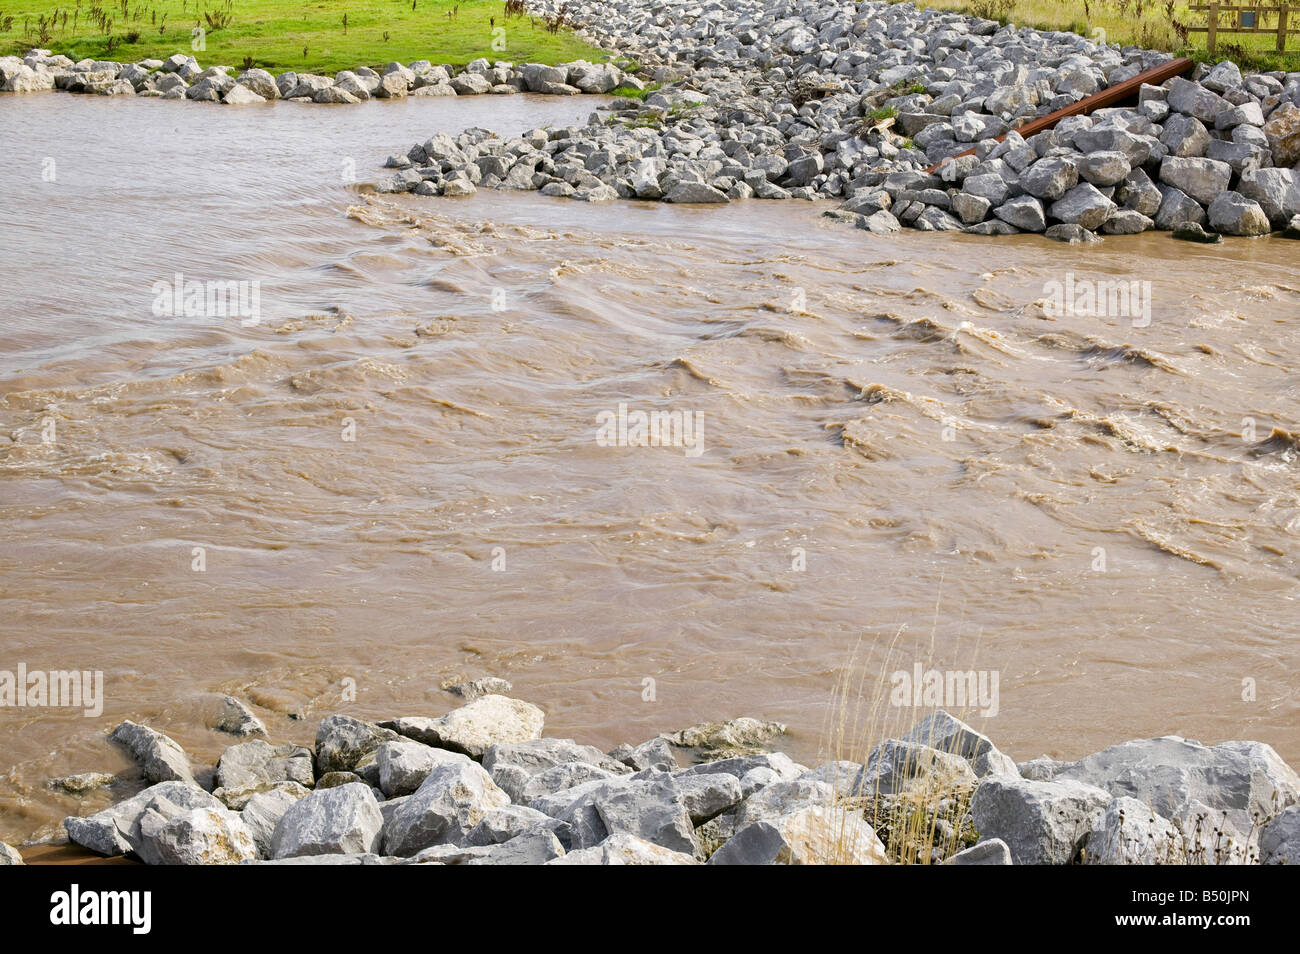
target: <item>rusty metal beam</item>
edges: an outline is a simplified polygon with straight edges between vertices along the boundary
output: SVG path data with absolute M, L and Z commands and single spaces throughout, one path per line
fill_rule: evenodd
M 1195 68 L 1195 62 L 1187 58 L 1178 58 L 1099 92 L 1062 109 L 1032 121 L 1017 129 L 1021 136 L 1027 138 L 1052 127 L 1067 116 L 1088 115 L 1096 110 L 1114 105 L 1136 95 L 1143 84 L 1159 85 L 1172 77 L 1183 75 Z M 950 158 L 975 154 L 977 149 L 973 147 Z M 927 168 L 927 173 L 933 174 L 946 159 Z M 1005 135 L 996 138 L 999 142 L 1005 139 Z

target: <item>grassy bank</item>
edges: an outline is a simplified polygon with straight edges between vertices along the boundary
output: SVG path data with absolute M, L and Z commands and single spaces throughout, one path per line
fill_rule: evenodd
M 164 0 L 17 0 L 11 5 L 0 0 L 0 54 L 21 54 L 36 46 L 72 57 L 134 61 L 192 52 L 201 64 L 253 65 L 272 70 L 335 72 L 341 69 L 423 59 L 460 65 L 482 56 L 494 60 L 558 63 L 579 59 L 604 60 L 604 53 L 578 39 L 566 26 L 509 10 L 503 0 Z
M 1140 46 L 1208 62 L 1230 59 L 1245 67 L 1257 70 L 1300 70 L 1300 33 L 1287 40 L 1288 52 L 1277 54 L 1275 35 L 1235 34 L 1223 30 L 1228 14 L 1222 14 L 1216 55 L 1208 54 L 1205 34 L 1188 33 L 1186 27 L 1205 26 L 1208 13 L 1192 12 L 1182 0 L 916 0 L 920 6 L 959 11 L 988 18 L 1046 30 L 1065 30 L 1096 38 L 1095 30 L 1103 31 L 1106 42 Z M 1293 27 L 1300 26 L 1300 3 L 1293 3 L 1289 21 Z M 1276 17 L 1261 17 L 1261 26 L 1276 28 Z

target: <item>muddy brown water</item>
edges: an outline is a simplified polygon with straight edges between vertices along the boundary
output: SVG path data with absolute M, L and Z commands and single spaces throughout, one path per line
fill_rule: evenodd
M 49 791 L 48 776 L 127 768 L 103 734 L 124 718 L 149 722 L 210 767 L 229 740 L 203 727 L 213 690 L 249 699 L 277 739 L 309 742 L 322 715 L 440 714 L 455 703 L 439 686 L 450 679 L 496 673 L 548 712 L 547 733 L 609 746 L 708 719 L 747 714 L 788 723 L 787 751 L 808 762 L 830 753 L 838 674 L 856 666 L 855 699 L 892 727 L 911 723 L 916 711 L 887 705 L 889 672 L 924 667 L 997 672 L 998 714 L 972 720 L 1015 757 L 1077 757 L 1122 739 L 1153 735 L 1262 739 L 1300 765 L 1296 614 L 1300 504 L 1296 366 L 1300 358 L 1300 245 L 1269 239 L 1198 248 L 1154 234 L 1087 247 L 923 233 L 878 237 L 830 223 L 821 204 L 748 202 L 715 209 L 620 203 L 593 206 L 531 194 L 480 194 L 464 201 L 364 195 L 348 181 L 374 179 L 383 157 L 435 132 L 479 125 L 508 132 L 585 118 L 593 102 L 529 97 L 250 110 L 53 95 L 0 99 L 5 290 L 0 306 L 0 670 L 102 670 L 105 702 L 97 718 L 62 708 L 0 708 L 0 838 L 16 842 L 55 830 L 62 816 L 103 807 L 131 786 L 79 799 Z M 185 280 L 259 282 L 260 319 L 155 316 L 155 283 Z M 597 427 L 620 410 L 681 412 L 701 422 L 697 447 L 606 446 Z M 1053 308 L 1053 281 L 1080 289 L 1150 281 L 1150 307 Z

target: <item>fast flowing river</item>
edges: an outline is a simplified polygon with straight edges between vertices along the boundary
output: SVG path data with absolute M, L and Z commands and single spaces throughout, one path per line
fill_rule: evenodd
M 104 711 L 0 707 L 0 839 L 20 841 L 121 794 L 76 799 L 47 790 L 48 776 L 125 768 L 102 734 L 125 718 L 149 722 L 210 766 L 230 739 L 202 726 L 213 690 L 251 700 L 277 740 L 310 741 L 322 715 L 439 715 L 456 703 L 440 686 L 453 678 L 498 674 L 548 713 L 547 733 L 610 746 L 709 719 L 746 714 L 789 723 L 785 749 L 808 761 L 832 753 L 838 673 L 856 666 L 850 710 L 868 709 L 881 732 L 909 725 L 916 712 L 888 704 L 893 670 L 982 670 L 998 675 L 997 714 L 970 719 L 1015 757 L 1077 757 L 1128 737 L 1258 738 L 1300 763 L 1299 466 L 1300 245 L 1272 239 L 1193 247 L 1159 235 L 1111 238 L 1094 247 L 913 232 L 883 239 L 830 222 L 818 204 L 749 202 L 720 207 L 582 203 L 513 192 L 457 200 L 367 195 L 350 183 L 378 178 L 383 158 L 435 133 L 479 125 L 505 133 L 585 118 L 594 99 L 499 97 L 249 109 L 51 94 L 0 98 L 3 292 L 0 306 L 0 670 L 102 670 Z M 185 282 L 243 282 L 257 318 L 165 314 L 178 273 Z M 619 446 L 619 409 L 634 427 L 638 412 L 679 412 L 696 427 L 689 446 Z M 1117 282 L 1138 283 L 1127 305 L 1111 295 Z

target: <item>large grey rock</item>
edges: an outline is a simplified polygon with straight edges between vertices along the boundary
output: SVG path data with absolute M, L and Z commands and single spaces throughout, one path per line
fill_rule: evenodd
M 334 89 L 345 91 L 359 101 L 364 101 L 370 99 L 373 91 L 377 91 L 383 80 L 377 78 L 375 82 L 371 83 L 354 72 L 345 70 L 335 75 Z
M 1086 843 L 1086 861 L 1091 864 L 1117 865 L 1136 864 L 1150 865 L 1176 863 L 1179 850 L 1179 832 L 1174 824 L 1161 817 L 1142 802 L 1130 797 L 1121 797 L 1112 801 L 1094 823 Z
M 357 97 L 343 88 L 332 85 L 315 91 L 311 97 L 312 102 L 319 104 L 341 105 L 346 104 L 354 104 L 361 101 Z
M 415 793 L 405 799 L 384 825 L 384 851 L 391 855 L 412 855 L 433 845 L 460 844 L 490 811 L 510 804 L 509 796 L 494 784 L 490 776 L 476 762 L 448 762 L 433 769 Z
M 13 67 L 6 69 L 4 81 L 0 85 L 0 89 L 8 92 L 25 93 L 48 91 L 55 88 L 55 77 L 53 73 L 47 71 L 33 69 L 25 64 L 20 63 Z
M 1113 214 L 1117 207 L 1113 201 L 1108 198 L 1090 183 L 1080 183 L 1051 205 L 1049 212 L 1052 218 L 1066 224 L 1077 225 L 1089 231 L 1096 230 Z
M 364 757 L 373 753 L 386 741 L 396 741 L 401 738 L 396 732 L 367 722 L 343 715 L 331 715 L 322 720 L 316 736 L 316 769 L 318 774 L 341 771 L 352 771 Z
M 1074 162 L 1061 157 L 1049 157 L 1040 160 L 1029 167 L 1021 177 L 1021 186 L 1032 196 L 1045 201 L 1055 201 L 1063 196 L 1078 184 L 1078 168 Z
M 873 829 L 860 814 L 836 807 L 810 806 L 777 818 L 753 822 L 741 828 L 708 859 L 710 865 L 795 865 L 818 864 L 878 865 L 889 864 L 885 849 Z
M 122 747 L 138 765 L 146 781 L 152 783 L 176 781 L 197 785 L 191 770 L 188 758 L 180 745 L 169 737 L 155 730 L 128 720 L 117 726 L 109 736 L 110 740 Z
M 1229 191 L 1221 194 L 1208 206 L 1207 213 L 1210 228 L 1225 235 L 1242 236 L 1259 236 L 1268 234 L 1271 230 L 1269 219 L 1259 203 L 1236 192 Z
M 530 776 L 520 776 L 518 768 L 498 766 L 493 773 L 493 778 L 517 804 L 527 805 L 541 798 L 557 794 L 591 782 L 615 780 L 626 773 L 621 772 L 615 773 L 585 762 L 565 762 Z
M 851 793 L 870 797 L 903 793 L 925 783 L 937 783 L 947 786 L 973 785 L 977 778 L 965 757 L 940 750 L 920 743 L 891 739 L 880 743 L 871 753 L 855 781 Z
M 1300 105 L 1292 103 L 1283 103 L 1272 112 L 1263 127 L 1263 132 L 1267 139 L 1276 167 L 1290 167 L 1300 163 Z
M 1023 231 L 1037 233 L 1045 231 L 1047 224 L 1045 211 L 1040 200 L 1031 195 L 1022 195 L 1011 199 L 993 210 L 994 215 L 999 219 L 1010 224 Z
M 1118 126 L 1105 124 L 1098 124 L 1089 129 L 1078 131 L 1073 134 L 1074 147 L 1085 154 L 1100 152 L 1120 152 L 1126 156 L 1134 168 L 1145 163 L 1151 155 L 1153 143 L 1158 142 L 1152 138 L 1140 136 Z
M 983 838 L 999 838 L 1007 844 L 1016 864 L 1066 864 L 1076 860 L 1095 820 L 1112 800 L 1107 790 L 1072 779 L 1039 782 L 1001 776 L 992 776 L 980 782 L 971 803 L 973 825 Z
M 519 742 L 508 742 L 492 746 L 484 755 L 482 761 L 484 769 L 492 775 L 494 782 L 511 796 L 511 800 L 524 805 L 549 792 L 536 789 L 526 794 L 525 790 L 533 777 L 566 764 L 582 764 L 599 770 L 603 775 L 591 774 L 584 778 L 575 775 L 572 784 L 566 785 L 556 783 L 545 786 L 552 792 L 595 778 L 629 773 L 629 766 L 591 746 L 582 745 L 568 739 L 535 739 Z
M 1171 156 L 1183 158 L 1204 156 L 1212 140 L 1208 131 L 1202 122 L 1192 117 L 1176 114 L 1165 123 L 1160 139 L 1167 148 Z
M 647 841 L 629 833 L 619 833 L 611 836 L 594 847 L 570 851 L 562 857 L 547 863 L 553 865 L 690 865 L 700 863 L 692 854 L 676 851 Z
M 235 83 L 224 94 L 221 101 L 227 105 L 253 105 L 268 102 L 265 98 L 242 84 Z
M 940 751 L 960 756 L 969 762 L 977 777 L 994 774 L 1018 777 L 1018 772 L 1013 761 L 996 748 L 991 739 L 943 710 L 938 710 L 915 725 L 903 740 L 929 746 Z
M 488 811 L 471 831 L 466 836 L 463 843 L 467 846 L 483 846 L 500 844 L 527 832 L 542 828 L 553 831 L 561 825 L 549 816 L 525 806 L 510 804 Z
M 760 788 L 778 782 L 800 779 L 806 770 L 782 752 L 743 755 L 702 763 L 673 774 L 679 779 L 700 775 L 718 773 L 729 774 L 741 780 L 742 795 L 747 798 Z M 829 781 L 814 779 L 810 781 Z
M 404 740 L 399 742 L 385 742 L 376 751 L 379 786 L 384 795 L 389 797 L 407 795 L 416 791 L 434 768 L 445 763 L 469 761 L 468 756 L 447 750 L 434 748 L 412 740 Z
M 1300 215 L 1300 173 L 1289 169 L 1268 168 L 1246 171 L 1241 176 L 1237 191 L 1247 198 L 1257 202 L 1275 228 L 1282 228 L 1294 215 Z
M 990 865 L 1012 865 L 1014 862 L 1009 848 L 1005 842 L 998 838 L 990 838 L 947 858 L 943 863 L 948 865 L 963 866 Z
M 806 778 L 796 778 L 792 780 L 774 782 L 765 786 L 747 797 L 730 816 L 735 831 L 756 821 L 774 819 L 811 807 L 826 807 L 834 804 L 838 794 L 830 783 Z
M 1181 190 L 1171 186 L 1161 186 L 1162 201 L 1154 219 L 1157 228 L 1166 231 L 1173 231 L 1183 226 L 1190 225 L 1203 226 L 1207 221 L 1205 209 L 1195 200 Z
M 1233 169 L 1226 163 L 1205 158 L 1180 158 L 1171 156 L 1162 160 L 1160 174 L 1161 181 L 1180 190 L 1203 205 L 1207 205 L 1228 189 Z
M 999 175 L 990 173 L 988 174 L 968 176 L 963 183 L 963 191 L 968 194 L 986 199 L 994 206 L 999 206 L 1006 201 L 1010 189 L 1005 179 Z
M 570 826 L 570 848 L 575 849 L 592 848 L 614 834 L 630 834 L 671 850 L 699 856 L 701 852 L 683 790 L 671 775 L 661 774 L 653 778 L 637 781 L 603 782 L 588 790 L 555 817 Z
M 190 783 L 171 781 L 152 786 L 126 800 L 87 817 L 68 817 L 63 822 L 71 842 L 103 855 L 114 856 L 135 852 L 141 842 L 139 823 L 146 811 L 172 818 L 194 809 L 224 810 L 222 803 L 210 794 Z
M 231 808 L 240 809 L 252 796 L 281 782 L 293 782 L 308 788 L 314 784 L 311 750 L 304 747 L 291 745 L 273 746 L 266 741 L 255 739 L 226 749 L 217 764 L 214 795 Z
M 557 818 L 581 799 L 599 790 L 633 783 L 630 776 L 612 776 L 608 779 L 587 781 L 548 795 L 541 796 L 529 803 L 528 807 L 541 812 L 549 817 Z
M 222 806 L 214 807 L 209 806 L 190 809 L 177 813 L 149 808 L 142 813 L 135 826 L 138 834 L 134 839 L 135 852 L 147 865 L 217 865 L 236 864 L 258 858 L 257 847 L 251 834 L 239 816 Z
M 1139 234 L 1154 228 L 1155 224 L 1153 220 L 1141 213 L 1134 210 L 1119 209 L 1102 225 L 1101 232 L 1110 235 L 1124 235 Z
M 437 719 L 420 717 L 402 718 L 381 725 L 422 743 L 463 753 L 479 759 L 494 745 L 511 742 L 520 742 L 540 738 L 544 724 L 544 712 L 538 707 L 522 701 L 490 693 Z
M 1207 124 L 1213 124 L 1220 113 L 1232 106 L 1221 96 L 1198 83 L 1181 78 L 1175 78 L 1169 87 L 1168 102 L 1170 107 L 1178 112 L 1194 117 Z
M 1300 865 L 1300 806 L 1291 806 L 1264 825 L 1260 832 L 1259 841 L 1260 864 L 1273 864 Z
M 533 91 L 542 91 L 547 84 L 567 84 L 568 70 L 564 68 L 534 63 L 525 63 L 518 68 L 527 89 Z
M 289 73 L 281 76 L 277 81 L 277 85 L 285 99 L 303 97 L 312 98 L 317 92 L 330 88 L 333 84 L 333 78 L 315 74 L 301 73 L 303 74 Z M 294 86 L 286 90 L 286 77 L 291 77 L 294 81 Z
M 1083 157 L 1078 164 L 1080 176 L 1095 186 L 1102 188 L 1117 185 L 1133 171 L 1128 159 L 1122 152 L 1098 152 Z
M 274 77 L 264 69 L 253 68 L 241 72 L 237 78 L 238 84 L 247 88 L 265 100 L 273 100 L 280 98 L 280 91 Z
M 492 85 L 486 78 L 477 74 L 463 73 L 450 80 L 450 85 L 458 95 L 476 95 L 491 92 Z
M 383 818 L 371 788 L 363 783 L 353 783 L 316 791 L 297 801 L 285 811 L 273 832 L 271 852 L 276 859 L 308 855 L 372 853 L 378 851 L 381 841 Z
M 1221 94 L 1231 89 L 1240 88 L 1243 84 L 1243 77 L 1239 67 L 1231 61 L 1223 61 L 1211 68 L 1200 80 L 1200 84 L 1210 90 Z
M 412 857 L 396 864 L 485 865 L 542 865 L 563 857 L 566 851 L 553 832 L 546 830 L 532 830 L 498 844 L 475 846 L 437 845 L 422 850 Z
M 736 806 L 744 797 L 740 779 L 725 772 L 678 777 L 676 782 L 693 825 L 698 826 Z
M 951 202 L 953 210 L 964 224 L 970 225 L 981 222 L 986 218 L 992 206 L 991 202 L 985 198 L 964 193 L 957 193 L 952 196 Z M 879 194 L 887 196 L 886 193 Z
M 1157 215 L 1163 200 L 1163 195 L 1144 170 L 1136 169 L 1116 188 L 1115 199 L 1126 210 L 1134 211 L 1152 219 Z
M 655 738 L 635 746 L 625 745 L 612 750 L 608 755 L 630 768 L 638 771 L 650 768 L 656 768 L 668 771 L 675 771 L 680 767 L 670 744 L 664 738 Z
M 1082 781 L 1107 790 L 1114 797 L 1129 796 L 1147 804 L 1164 818 L 1178 818 L 1192 802 L 1199 802 L 1224 813 L 1239 831 L 1249 831 L 1258 821 L 1270 816 L 1277 807 L 1287 807 L 1300 801 L 1300 776 L 1282 761 L 1271 747 L 1259 742 L 1233 741 L 1210 747 L 1176 736 L 1126 742 L 1089 756 L 1062 771 L 1056 778 Z
M 25 864 L 19 851 L 6 843 L 0 842 L 0 866 L 15 866 Z
M 726 195 L 717 189 L 705 183 L 684 181 L 670 188 L 665 197 L 666 201 L 673 203 L 696 204 L 719 203 L 725 203 L 729 201 Z
M 271 857 L 273 850 L 273 838 L 276 827 L 291 806 L 309 794 L 309 790 L 294 782 L 280 782 L 265 791 L 250 796 L 240 812 L 240 817 L 252 837 L 260 857 Z

